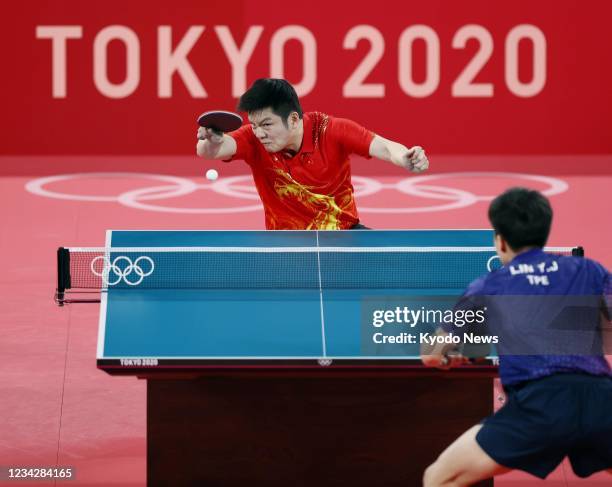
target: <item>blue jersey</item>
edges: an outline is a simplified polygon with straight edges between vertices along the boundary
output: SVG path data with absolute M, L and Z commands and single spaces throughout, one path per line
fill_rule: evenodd
M 603 355 L 601 325 L 601 312 L 609 319 L 612 306 L 612 279 L 610 273 L 598 263 L 585 258 L 548 254 L 539 249 L 532 249 L 518 255 L 507 265 L 472 282 L 457 305 L 457 309 L 485 309 L 487 333 L 498 338 L 497 348 L 500 358 L 499 371 L 502 384 L 509 385 L 559 373 L 586 373 L 594 375 L 612 375 L 610 366 Z M 456 327 L 451 323 L 444 326 L 445 331 L 455 334 L 464 335 L 472 330 Z M 597 305 L 586 306 L 588 300 Z

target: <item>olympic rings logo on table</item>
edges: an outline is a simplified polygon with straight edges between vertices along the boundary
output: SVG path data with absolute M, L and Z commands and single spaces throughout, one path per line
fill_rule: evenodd
M 27 191 L 37 195 L 51 198 L 77 201 L 114 202 L 135 209 L 158 212 L 192 214 L 227 214 L 260 211 L 262 207 L 251 176 L 245 175 L 225 177 L 213 182 L 200 184 L 188 178 L 166 175 L 142 173 L 118 173 L 97 172 L 68 174 L 39 178 L 28 182 L 25 187 Z M 372 177 L 352 176 L 356 198 L 362 198 L 386 190 L 395 191 L 403 195 L 434 200 L 437 204 L 425 206 L 401 206 L 392 208 L 359 206 L 360 213 L 384 213 L 399 214 L 436 212 L 464 208 L 479 202 L 492 200 L 495 195 L 479 195 L 467 190 L 441 185 L 441 180 L 448 178 L 508 178 L 543 184 L 548 187 L 541 190 L 544 195 L 551 196 L 565 192 L 569 185 L 563 180 L 549 176 L 504 172 L 457 172 L 451 173 L 419 175 L 402 178 L 395 182 L 382 182 Z M 162 183 L 146 187 L 139 187 L 111 195 L 76 194 L 53 191 L 47 187 L 53 184 L 75 182 L 75 188 L 79 187 L 79 181 L 95 178 L 121 180 L 122 184 L 127 180 L 144 179 Z M 189 195 L 199 190 L 210 191 L 228 197 L 252 202 L 241 206 L 229 206 L 194 208 L 157 205 L 154 201 L 171 199 Z
M 122 281 L 131 286 L 138 286 L 145 278 L 153 273 L 155 267 L 154 262 L 149 256 L 140 256 L 133 262 L 128 256 L 118 256 L 113 259 L 112 264 L 108 256 L 97 256 L 91 262 L 90 267 L 93 274 L 102 278 L 104 286 L 112 286 L 116 285 Z M 139 265 L 143 260 L 149 263 L 150 268 L 147 272 Z M 99 261 L 103 261 L 103 267 L 101 271 L 96 269 L 96 265 Z M 127 279 L 132 273 L 138 276 L 133 280 Z M 127 263 L 123 268 L 118 264 Z M 109 278 L 111 274 L 115 276 L 112 280 Z

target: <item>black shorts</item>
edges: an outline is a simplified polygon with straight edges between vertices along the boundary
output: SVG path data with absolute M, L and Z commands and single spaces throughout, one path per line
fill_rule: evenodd
M 365 226 L 360 223 L 356 223 L 349 229 L 354 230 L 369 230 L 370 228 Z
M 592 376 L 585 374 L 557 374 L 541 379 L 527 382 L 520 386 L 507 388 L 507 402 L 497 413 L 483 420 L 483 426 L 475 438 L 488 455 L 501 465 L 509 468 L 522 470 L 544 479 L 568 456 L 574 471 L 579 477 L 586 477 L 600 470 L 612 469 L 612 378 Z

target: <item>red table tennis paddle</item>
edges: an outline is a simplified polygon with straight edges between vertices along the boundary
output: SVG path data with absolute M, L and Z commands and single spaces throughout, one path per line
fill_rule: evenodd
M 217 132 L 224 133 L 234 131 L 242 126 L 243 121 L 241 116 L 233 112 L 216 110 L 217 111 L 208 111 L 202 114 L 198 117 L 197 122 L 200 126 L 213 129 Z

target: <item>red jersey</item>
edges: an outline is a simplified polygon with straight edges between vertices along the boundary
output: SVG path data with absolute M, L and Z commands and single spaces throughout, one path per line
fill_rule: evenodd
M 249 126 L 244 126 L 230 134 L 237 143 L 237 151 L 231 159 L 244 159 L 251 169 L 256 187 L 265 210 L 265 224 L 267 229 L 322 229 L 326 230 L 350 228 L 359 221 L 351 178 L 349 155 L 354 154 L 369 158 L 369 148 L 374 134 L 351 120 L 336 118 L 318 112 L 308 112 L 303 115 L 304 134 L 301 148 L 295 155 L 284 152 L 268 153 Z

